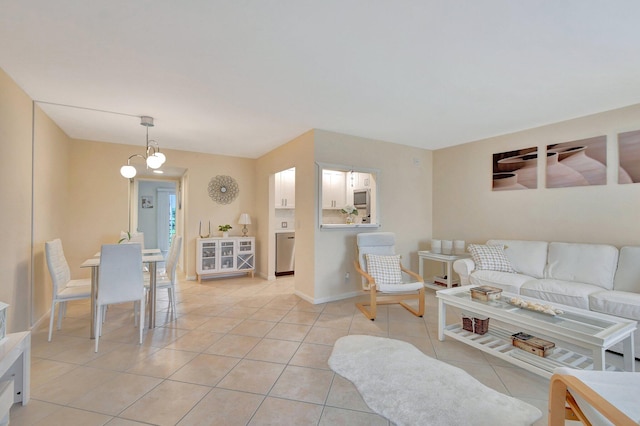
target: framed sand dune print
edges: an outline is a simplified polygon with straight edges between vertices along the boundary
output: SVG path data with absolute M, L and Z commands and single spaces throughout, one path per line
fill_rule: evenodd
M 537 161 L 538 155 L 536 146 L 523 149 L 498 153 L 493 154 L 493 164 L 492 191 L 514 190 L 533 189 L 537 188 Z
M 606 185 L 607 168 L 606 139 L 605 135 L 590 138 L 554 144 L 547 145 L 546 188 L 552 188 L 597 185 Z
M 618 133 L 619 165 L 618 184 L 636 183 L 640 182 L 640 130 Z

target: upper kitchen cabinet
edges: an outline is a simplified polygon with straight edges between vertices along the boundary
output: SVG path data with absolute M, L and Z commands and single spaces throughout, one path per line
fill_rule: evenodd
M 322 173 L 322 209 L 342 209 L 346 204 L 346 173 L 343 171 L 324 169 Z
M 370 173 L 356 172 L 352 172 L 353 177 L 352 178 L 352 183 L 353 189 L 366 189 L 371 187 L 372 182 L 372 178 Z
M 291 209 L 295 208 L 295 168 L 292 168 L 275 174 L 275 208 L 282 209 Z

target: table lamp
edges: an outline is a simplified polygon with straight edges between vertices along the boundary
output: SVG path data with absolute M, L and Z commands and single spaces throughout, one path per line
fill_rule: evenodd
M 240 216 L 238 223 L 239 224 L 243 225 L 242 231 L 243 233 L 243 237 L 246 237 L 248 232 L 247 225 L 251 224 L 251 220 L 249 214 L 243 212 Z

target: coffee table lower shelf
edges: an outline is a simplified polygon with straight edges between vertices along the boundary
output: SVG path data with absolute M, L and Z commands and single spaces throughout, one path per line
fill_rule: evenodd
M 550 378 L 555 367 L 567 367 L 588 370 L 593 370 L 594 363 L 591 357 L 560 347 L 556 346 L 553 352 L 546 357 L 541 357 L 512 346 L 511 336 L 513 332 L 491 325 L 487 333 L 483 335 L 473 333 L 463 329 L 461 324 L 452 324 L 445 327 L 444 334 L 457 340 L 537 374 Z M 608 371 L 619 371 L 615 366 L 607 365 L 604 368 Z

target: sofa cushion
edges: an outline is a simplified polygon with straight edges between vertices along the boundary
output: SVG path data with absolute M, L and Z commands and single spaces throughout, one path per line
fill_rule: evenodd
M 576 282 L 553 279 L 541 279 L 537 280 L 531 280 L 524 283 L 520 289 L 520 294 L 546 301 L 552 302 L 589 310 L 589 295 L 593 293 L 601 292 L 602 288 L 594 285 Z
M 607 290 L 613 290 L 613 282 L 618 260 L 618 250 L 615 246 L 600 244 L 584 244 L 551 242 L 549 246 L 548 259 L 545 274 L 545 278 L 596 285 Z
M 533 279 L 532 277 L 522 274 L 485 270 L 476 270 L 470 276 L 470 283 L 477 286 L 486 285 L 500 288 L 507 292 L 515 294 L 520 294 L 520 287 L 526 282 Z
M 491 245 L 469 244 L 468 249 L 475 264 L 475 270 L 488 270 L 508 272 L 515 272 L 512 267 L 504 252 L 504 247 L 500 245 Z
M 548 243 L 543 241 L 504 240 L 489 240 L 486 245 L 501 245 L 505 246 L 505 254 L 515 271 L 522 274 L 537 278 L 544 278 L 544 272 L 547 260 Z
M 589 296 L 589 306 L 591 310 L 602 313 L 639 321 L 640 321 L 640 294 L 631 292 L 615 291 L 600 291 Z
M 640 293 L 640 247 L 636 246 L 627 246 L 620 249 L 618 265 L 614 280 L 614 290 L 618 291 Z

